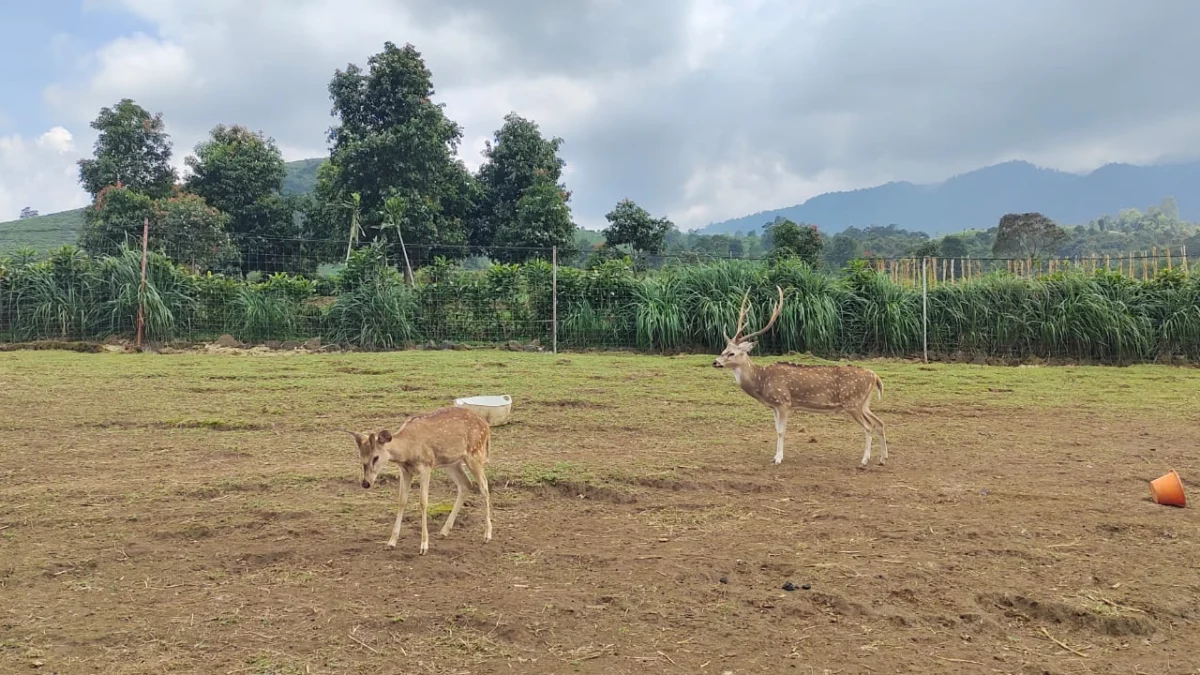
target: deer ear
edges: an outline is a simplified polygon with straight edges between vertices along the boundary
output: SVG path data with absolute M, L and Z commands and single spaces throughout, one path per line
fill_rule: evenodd
M 747 341 L 742 343 L 738 346 L 745 352 L 749 352 L 756 346 L 756 342 L 752 341 Z
M 379 432 L 377 437 L 379 441 L 386 444 L 392 441 L 392 435 L 388 430 L 384 429 Z

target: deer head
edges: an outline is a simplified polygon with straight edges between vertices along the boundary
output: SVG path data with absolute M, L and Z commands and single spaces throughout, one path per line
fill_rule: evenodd
M 722 368 L 728 365 L 735 368 L 749 365 L 749 353 L 754 347 L 756 343 L 751 339 L 764 333 L 771 328 L 780 315 L 783 303 L 784 293 L 781 287 L 777 286 L 779 297 L 769 321 L 762 329 L 748 335 L 743 335 L 746 314 L 749 307 L 749 290 L 745 293 L 741 306 L 735 335 L 731 338 L 723 332 L 725 338 L 727 342 L 726 347 L 714 361 L 713 366 L 717 368 Z
M 394 439 L 388 430 L 384 429 L 376 433 L 365 434 L 349 431 L 344 432 L 353 436 L 358 447 L 363 467 L 363 479 L 361 484 L 364 489 L 370 488 L 375 481 L 379 470 L 386 461 L 384 447 Z

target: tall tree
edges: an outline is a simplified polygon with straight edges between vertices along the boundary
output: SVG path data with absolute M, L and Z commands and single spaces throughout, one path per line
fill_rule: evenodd
M 520 262 L 539 257 L 546 257 L 551 247 L 558 246 L 560 259 L 569 259 L 576 253 L 575 242 L 576 226 L 573 222 L 565 193 L 560 186 L 546 177 L 542 177 L 526 190 L 516 204 L 514 218 L 499 230 L 491 254 L 492 259 L 507 263 Z
M 211 269 L 227 261 L 236 260 L 237 252 L 227 230 L 230 219 L 228 215 L 206 203 L 202 196 L 182 193 L 175 196 L 156 202 L 153 211 L 154 215 L 150 235 L 153 248 L 160 251 L 170 258 L 196 271 Z
M 940 243 L 941 247 L 941 255 L 948 258 L 963 258 L 970 254 L 966 243 L 962 237 L 954 235 L 947 235 L 941 239 Z
M 1013 213 L 1004 215 L 1000 220 L 992 251 L 994 255 L 1001 256 L 1041 257 L 1054 255 L 1057 249 L 1067 238 L 1067 233 L 1049 218 L 1039 213 L 1033 212 L 1017 214 Z
M 169 195 L 177 177 L 174 169 L 170 164 L 172 145 L 164 126 L 161 113 L 151 114 L 130 99 L 123 99 L 113 107 L 104 107 L 90 126 L 99 132 L 94 148 L 94 157 L 78 161 L 80 182 L 86 191 L 94 198 L 105 188 L 112 185 L 121 185 L 154 198 L 162 198 Z
M 97 195 L 93 203 L 84 209 L 84 223 L 79 236 L 79 246 L 94 256 L 116 254 L 123 244 L 133 245 L 141 240 L 144 220 L 155 218 L 154 201 L 150 196 L 136 191 L 129 187 L 113 185 L 102 189 Z
M 828 244 L 825 248 L 825 259 L 828 266 L 836 270 L 843 268 L 851 261 L 862 257 L 863 252 L 861 244 L 855 239 L 845 234 L 840 233 L 831 237 Z
M 920 243 L 911 249 L 908 255 L 919 258 L 930 257 L 939 257 L 943 254 L 939 241 L 930 239 Z
M 338 121 L 328 134 L 332 145 L 329 165 L 318 172 L 317 196 L 327 205 L 314 211 L 332 238 L 346 232 L 349 215 L 343 210 L 329 206 L 343 203 L 354 192 L 361 196 L 361 224 L 368 240 L 377 236 L 384 225 L 386 199 L 399 195 L 407 205 L 422 205 L 422 216 L 430 220 L 443 241 L 463 242 L 466 223 L 475 208 L 471 175 L 455 155 L 463 130 L 445 115 L 442 104 L 433 103 L 432 75 L 419 52 L 410 43 L 401 48 L 388 41 L 381 52 L 369 57 L 367 72 L 353 64 L 335 73 L 328 87 Z
M 39 216 L 39 212 L 31 207 L 22 207 L 18 218 L 22 220 L 35 217 Z
M 206 203 L 229 216 L 228 231 L 243 252 L 243 270 L 258 269 L 272 272 L 295 256 L 295 241 L 285 241 L 297 235 L 293 214 L 294 206 L 280 194 L 286 172 L 282 154 L 272 139 L 239 125 L 218 125 L 211 130 L 209 138 L 196 146 L 194 155 L 184 159 L 190 173 L 185 184 L 190 191 L 202 197 Z
M 815 268 L 818 264 L 823 246 L 823 237 L 814 225 L 800 225 L 786 218 L 777 217 L 775 221 L 764 226 L 764 239 L 770 238 L 771 244 L 770 259 L 775 260 L 791 257 L 797 257 Z
M 477 173 L 481 192 L 478 216 L 472 224 L 468 237 L 471 245 L 485 251 L 501 243 L 519 240 L 551 240 L 564 221 L 560 215 L 546 221 L 547 231 L 538 235 L 530 229 L 537 224 L 519 216 L 518 204 L 535 185 L 541 194 L 537 202 L 548 209 L 553 201 L 548 185 L 556 187 L 564 207 L 568 204 L 571 194 L 560 181 L 565 162 L 556 154 L 563 141 L 559 137 L 545 138 L 537 124 L 514 113 L 505 116 L 503 125 L 494 133 L 494 142 L 489 139 L 483 152 L 486 159 Z M 570 221 L 569 206 L 565 220 Z M 550 210 L 560 210 L 558 204 Z M 494 258 L 499 252 L 490 251 Z M 524 233 L 518 237 L 515 232 Z
M 616 248 L 625 244 L 638 253 L 656 255 L 663 250 L 666 237 L 675 225 L 667 218 L 654 218 L 647 210 L 628 199 L 622 199 L 605 217 L 610 226 L 603 231 L 607 246 Z M 728 246 L 726 242 L 723 252 L 728 254 Z

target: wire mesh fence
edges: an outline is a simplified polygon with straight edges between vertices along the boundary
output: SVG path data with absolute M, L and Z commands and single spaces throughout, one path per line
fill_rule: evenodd
M 533 248 L 445 246 L 400 246 L 398 242 L 372 242 L 350 247 L 343 241 L 262 237 L 237 242 L 241 255 L 212 266 L 169 259 L 148 242 L 144 278 L 141 240 L 119 242 L 112 255 L 90 256 L 70 246 L 39 253 L 3 240 L 29 233 L 0 233 L 0 342 L 135 339 L 139 331 L 148 343 L 211 342 L 226 334 L 243 343 L 281 346 L 320 343 L 367 350 L 397 349 L 411 346 L 498 345 L 537 350 L 632 349 L 650 352 L 718 352 L 736 324 L 745 296 L 747 325 L 753 330 L 768 321 L 780 286 L 787 295 L 776 327 L 759 338 L 755 353 L 809 352 L 822 356 L 924 356 L 934 359 L 1053 358 L 1121 362 L 1200 357 L 1200 277 L 1189 275 L 1185 250 L 1067 259 L 967 258 L 859 259 L 841 270 L 816 270 L 797 260 L 712 259 L 689 253 L 617 259 L 605 252 Z

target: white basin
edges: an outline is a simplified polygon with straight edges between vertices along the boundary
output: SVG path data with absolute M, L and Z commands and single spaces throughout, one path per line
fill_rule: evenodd
M 493 395 L 489 396 L 477 396 L 454 399 L 454 406 L 467 408 L 479 415 L 492 427 L 501 426 L 507 423 L 510 417 L 512 400 L 509 395 Z

